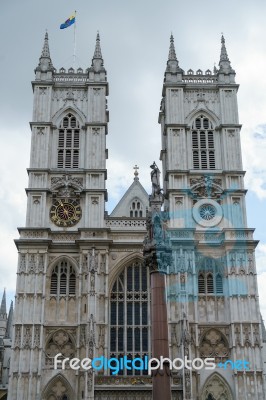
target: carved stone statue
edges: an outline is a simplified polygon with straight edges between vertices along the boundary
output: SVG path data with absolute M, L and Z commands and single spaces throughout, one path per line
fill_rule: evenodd
M 160 171 L 158 167 L 155 162 L 149 167 L 152 169 L 151 173 L 152 191 L 152 196 L 154 196 L 154 197 L 159 194 L 160 194 L 161 190 L 160 185 Z
M 159 242 L 161 239 L 162 241 L 163 234 L 162 229 L 161 222 L 159 217 L 155 217 L 154 219 L 153 228 L 153 235 L 154 239 L 155 239 Z

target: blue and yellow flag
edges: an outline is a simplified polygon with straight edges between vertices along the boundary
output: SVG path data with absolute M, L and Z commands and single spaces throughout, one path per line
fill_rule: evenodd
M 73 15 L 69 17 L 64 23 L 60 25 L 60 29 L 64 29 L 70 26 L 75 23 L 75 15 Z

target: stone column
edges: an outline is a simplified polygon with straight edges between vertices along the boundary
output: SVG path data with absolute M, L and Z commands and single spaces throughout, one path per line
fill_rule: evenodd
M 160 172 L 155 162 L 151 166 L 152 195 L 150 197 L 150 210 L 147 216 L 147 236 L 144 242 L 144 248 L 143 252 L 146 266 L 150 269 L 151 299 L 151 325 L 152 347 L 152 354 L 153 358 L 169 358 L 168 324 L 165 285 L 165 275 L 169 269 L 172 258 L 171 251 L 167 238 L 166 225 L 162 216 L 161 208 L 164 199 L 160 185 Z M 152 381 L 153 385 L 152 400 L 171 400 L 171 379 L 169 367 L 169 361 L 164 361 L 162 369 L 156 369 L 152 371 Z
M 150 276 L 151 288 L 151 312 L 152 334 L 152 357 L 160 359 L 161 355 L 165 358 L 169 358 L 168 326 L 167 317 L 166 297 L 165 292 L 165 278 L 164 274 L 158 271 L 152 271 Z M 167 400 L 171 399 L 171 380 L 169 366 L 169 362 L 165 361 L 162 370 L 154 370 L 152 374 L 153 390 L 152 395 L 152 399 L 155 400 L 163 399 Z

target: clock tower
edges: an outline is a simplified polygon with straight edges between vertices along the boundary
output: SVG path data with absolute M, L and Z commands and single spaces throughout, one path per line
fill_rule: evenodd
M 72 68 L 56 70 L 53 65 L 48 44 L 48 35 L 46 32 L 43 48 L 32 84 L 34 96 L 33 115 L 30 126 L 32 131 L 30 165 L 28 170 L 27 207 L 26 226 L 19 229 L 20 236 L 16 243 L 19 252 L 13 351 L 11 366 L 12 371 L 9 388 L 9 399 L 60 399 L 64 400 L 72 398 L 89 399 L 93 388 L 91 375 L 69 370 L 63 376 L 53 369 L 53 359 L 56 353 L 62 353 L 63 357 L 76 357 L 83 358 L 87 355 L 92 356 L 92 348 L 93 336 L 89 339 L 98 305 L 95 297 L 94 274 L 90 280 L 88 275 L 95 273 L 94 265 L 99 261 L 104 272 L 106 252 L 102 247 L 96 251 L 92 244 L 84 249 L 79 241 L 85 243 L 103 236 L 105 205 L 107 198 L 105 183 L 107 177 L 106 164 L 107 153 L 106 144 L 108 117 L 107 103 L 108 89 L 107 76 L 101 51 L 99 34 L 97 34 L 96 44 L 91 66 L 85 70 Z M 91 265 L 90 274 L 87 265 Z

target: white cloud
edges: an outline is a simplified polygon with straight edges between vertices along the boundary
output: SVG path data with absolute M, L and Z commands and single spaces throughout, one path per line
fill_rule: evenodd
M 244 159 L 244 163 L 247 170 L 245 182 L 247 187 L 255 193 L 261 199 L 266 199 L 266 169 L 265 162 L 266 148 L 266 144 L 265 129 L 266 125 L 258 125 L 252 129 L 252 133 L 244 129 L 243 151 Z
M 266 244 L 264 243 L 259 243 L 256 250 L 256 266 L 257 272 L 258 274 L 262 274 L 266 272 Z
M 259 296 L 260 308 L 263 319 L 265 322 L 266 324 L 266 293 L 265 289 L 266 285 L 266 272 L 264 272 L 258 276 L 258 284 Z

